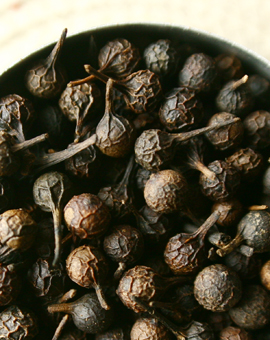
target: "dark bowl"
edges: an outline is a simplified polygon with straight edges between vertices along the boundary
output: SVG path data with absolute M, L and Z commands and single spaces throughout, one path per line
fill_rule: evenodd
M 206 32 L 185 27 L 162 24 L 145 24 L 124 24 L 97 28 L 74 35 L 67 38 L 62 53 L 63 57 L 61 62 L 67 67 L 69 79 L 72 80 L 81 76 L 86 76 L 82 66 L 90 61 L 90 37 L 93 36 L 97 45 L 98 51 L 108 41 L 120 37 L 125 38 L 133 42 L 135 46 L 139 46 L 141 51 L 149 44 L 159 39 L 169 39 L 178 45 L 188 43 L 194 45 L 206 53 L 215 56 L 220 53 L 230 53 L 236 55 L 241 59 L 245 69 L 248 74 L 257 73 L 270 80 L 270 62 L 252 51 L 233 42 L 212 34 Z M 0 97 L 12 93 L 17 93 L 21 95 L 30 96 L 23 85 L 25 72 L 32 66 L 34 62 L 47 56 L 54 45 L 54 43 L 33 53 L 10 68 L 0 76 Z

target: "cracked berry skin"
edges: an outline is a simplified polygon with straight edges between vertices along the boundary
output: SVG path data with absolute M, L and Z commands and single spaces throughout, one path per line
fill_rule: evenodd
M 215 82 L 217 77 L 217 73 L 214 59 L 207 55 L 203 53 L 196 53 L 188 57 L 182 69 L 179 74 L 179 85 L 189 87 L 194 90 L 198 92 L 202 91 L 206 92 L 211 90 Z
M 85 245 L 74 249 L 69 255 L 66 261 L 66 267 L 67 273 L 71 280 L 81 286 L 85 288 L 91 288 L 98 283 L 102 283 L 106 277 L 108 273 L 108 264 L 106 259 L 102 252 L 96 248 Z
M 232 308 L 229 312 L 230 317 L 236 325 L 242 328 L 250 330 L 254 330 L 262 328 L 267 325 L 270 321 L 270 295 L 262 286 L 258 285 L 250 285 L 245 288 L 243 292 L 243 296 L 239 304 Z
M 226 266 L 222 264 L 216 264 L 204 268 L 197 276 L 194 283 L 194 295 L 196 299 L 205 309 L 210 310 L 214 312 L 221 312 L 230 310 L 233 306 L 237 304 L 241 298 L 242 294 L 242 284 L 240 279 L 238 275 L 232 270 Z
M 126 39 L 119 38 L 112 41 L 107 42 L 101 49 L 98 56 L 98 60 L 100 71 L 114 78 L 122 78 L 128 76 L 136 67 L 140 59 L 139 49 L 137 48 Z
M 75 235 L 83 239 L 89 239 L 102 236 L 106 231 L 110 223 L 111 217 L 108 207 L 100 200 L 98 196 L 89 193 L 86 193 L 73 197 L 66 205 L 64 209 L 64 218 L 67 226 L 70 231 Z
M 199 181 L 203 194 L 213 201 L 220 202 L 233 198 L 240 186 L 240 181 L 241 177 L 239 172 L 235 168 L 224 161 L 220 160 L 216 160 L 216 161 L 209 163 L 207 167 L 213 172 L 215 173 L 216 177 L 214 180 L 208 178 L 203 174 L 201 172 Z
M 171 41 L 166 39 L 161 39 L 156 42 L 149 45 L 144 51 L 143 57 L 146 65 L 146 68 L 157 74 L 161 77 L 164 77 L 173 73 L 176 69 L 177 63 L 178 63 L 178 59 L 176 50 L 172 46 Z
M 248 110 L 252 109 L 253 103 L 254 103 L 252 95 L 250 89 L 248 85 L 244 83 L 234 89 L 235 80 L 231 80 L 222 87 L 216 98 L 216 105 L 218 109 L 223 112 L 228 112 L 234 114 L 238 116 L 243 116 Z
M 184 207 L 184 198 L 186 194 L 187 190 L 187 183 L 184 177 L 180 173 L 173 170 L 164 170 L 152 174 L 149 179 L 146 183 L 144 191 L 144 196 L 147 204 L 151 209 L 157 213 L 162 213 L 166 214 L 174 212 Z
M 251 336 L 245 330 L 238 327 L 228 326 L 230 327 L 227 327 L 220 331 L 219 338 L 221 340 L 252 340 Z
M 227 158 L 226 157 L 226 162 L 230 164 L 236 168 L 241 174 L 243 179 L 250 181 L 256 178 L 263 170 L 263 158 L 260 154 L 255 152 L 253 149 L 249 148 L 244 148 L 246 149 L 241 149 L 237 151 L 232 155 Z
M 38 333 L 38 328 L 36 318 L 32 312 L 27 309 L 23 308 L 19 308 L 18 306 L 13 305 L 10 306 L 1 313 L 0 314 L 0 339 L 6 340 L 10 339 L 15 340 L 28 340 L 34 338 Z
M 239 200 L 235 199 L 231 199 L 233 200 L 228 200 L 221 202 L 214 203 L 211 210 L 216 211 L 220 213 L 220 216 L 216 223 L 220 226 L 225 228 L 228 227 L 233 227 L 240 220 L 244 213 L 244 208 L 242 204 Z
M 246 117 L 243 122 L 245 131 L 246 139 L 248 146 L 254 149 L 264 149 L 270 145 L 270 112 L 263 110 L 258 110 L 253 112 Z
M 160 323 L 157 319 L 153 318 L 139 318 L 134 324 L 131 330 L 130 335 L 130 339 L 133 340 L 155 340 L 159 339 L 166 340 L 172 340 L 172 335 L 167 328 Z
M 218 73 L 223 80 L 227 81 L 232 79 L 239 78 L 243 75 L 243 71 L 242 64 L 239 58 L 233 55 L 225 54 L 219 54 L 215 59 L 217 70 Z
M 6 266 L 2 264 L 0 264 L 0 306 L 4 306 L 10 304 L 16 299 L 20 292 L 21 288 L 21 280 L 13 269 L 12 266 Z
M 165 127 L 169 131 L 176 131 L 193 128 L 199 124 L 203 117 L 203 107 L 202 103 L 199 98 L 197 98 L 195 91 L 186 87 L 181 87 L 173 89 L 166 94 L 159 111 L 159 117 L 161 122 Z
M 129 264 L 135 263 L 143 254 L 144 246 L 143 236 L 139 230 L 128 225 L 120 225 L 113 228 L 110 233 L 105 236 L 103 246 L 105 252 L 113 261 L 117 262 L 121 262 Z
M 244 134 L 244 128 L 243 123 L 239 120 L 227 126 L 222 127 L 206 133 L 206 137 L 215 148 L 219 150 L 224 150 L 231 149 L 237 146 L 242 142 Z M 237 117 L 231 113 L 223 112 L 213 115 L 209 121 L 207 126 L 210 126 L 229 121 Z

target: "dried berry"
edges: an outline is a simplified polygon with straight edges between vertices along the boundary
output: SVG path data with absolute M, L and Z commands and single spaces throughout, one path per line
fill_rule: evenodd
M 23 308 L 19 308 L 18 306 L 12 305 L 0 313 L 0 338 L 3 339 L 21 340 L 26 339 L 31 339 L 38 334 L 38 327 L 36 317 L 32 312 L 27 309 Z
M 128 225 L 119 225 L 121 226 L 114 227 L 109 234 L 108 233 L 104 239 L 103 248 L 106 254 L 114 261 L 119 263 L 119 266 L 117 270 L 114 275 L 115 278 L 119 278 L 127 267 L 125 266 L 133 264 L 142 256 L 144 249 L 144 242 L 143 237 L 139 230 Z
M 242 204 L 239 200 L 235 199 L 234 199 L 226 201 L 214 203 L 212 207 L 212 212 L 216 211 L 217 212 L 221 214 L 216 222 L 219 226 L 224 227 L 224 228 L 233 226 L 237 223 L 238 223 L 244 213 L 244 208 Z
M 253 97 L 261 103 L 264 104 L 268 104 L 269 102 L 268 96 L 269 96 L 270 89 L 270 85 L 269 81 L 265 78 L 257 74 L 250 76 L 249 77 L 247 83 L 249 87 Z
M 165 261 L 175 275 L 193 274 L 200 270 L 206 259 L 204 240 L 208 231 L 212 227 L 219 217 L 219 213 L 214 212 L 210 216 L 201 227 L 197 229 L 194 233 L 190 234 L 181 233 L 174 236 L 170 239 L 166 246 L 164 253 L 164 257 Z
M 235 271 L 239 276 L 242 279 L 252 279 L 258 276 L 259 271 L 261 266 L 261 261 L 260 256 L 259 258 L 257 254 L 255 254 L 251 256 L 250 257 L 246 256 L 239 251 L 234 251 L 224 257 L 224 264 L 228 267 Z
M 151 268 L 144 266 L 135 266 L 135 267 L 125 272 L 120 281 L 116 292 L 123 304 L 130 309 L 137 313 L 145 311 L 145 308 L 141 307 L 133 298 L 137 298 L 146 302 L 157 300 L 164 294 L 166 290 L 174 284 L 178 282 L 183 282 L 186 280 L 182 278 L 165 278 L 154 272 Z
M 225 150 L 229 149 L 234 148 L 239 145 L 242 141 L 244 133 L 244 127 L 240 119 L 234 123 L 216 130 L 206 133 L 206 136 L 210 143 L 220 150 Z M 224 122 L 229 121 L 236 117 L 236 116 L 230 113 L 225 112 L 221 112 L 216 114 L 212 116 L 208 123 L 208 126 L 216 125 L 216 124 Z
M 235 238 L 227 245 L 216 251 L 219 256 L 224 256 L 229 253 L 236 248 L 242 243 L 246 244 L 252 248 L 253 252 L 257 253 L 270 252 L 270 230 L 269 226 L 270 222 L 270 213 L 264 210 L 255 210 L 248 213 L 241 219 L 237 227 L 237 233 Z
M 61 265 L 56 269 L 52 268 L 51 261 L 46 260 L 39 258 L 31 267 L 28 272 L 28 280 L 32 287 L 36 296 L 39 297 L 45 297 L 47 301 L 51 301 L 63 295 L 64 288 L 64 283 L 66 274 L 65 274 Z
M 85 135 L 87 130 L 88 130 L 86 125 L 91 121 L 95 121 L 100 115 L 100 111 L 102 104 L 101 93 L 99 89 L 96 84 L 90 83 L 84 83 L 83 85 L 79 85 L 72 87 L 68 87 L 63 91 L 59 100 L 59 105 L 64 115 L 72 122 L 76 122 L 75 137 L 75 141 L 78 141 L 81 137 Z
M 236 115 L 241 116 L 249 110 L 251 109 L 254 103 L 249 86 L 246 83 L 248 79 L 247 74 L 238 80 L 232 80 L 225 84 L 220 91 L 216 99 L 216 104 L 219 111 L 231 113 Z
M 138 169 L 136 173 L 136 182 L 137 188 L 142 191 L 143 191 L 146 183 L 150 177 L 151 173 L 152 172 L 141 167 L 138 167 Z
M 217 71 L 221 78 L 226 81 L 230 80 L 234 78 L 239 78 L 243 75 L 243 71 L 242 64 L 239 58 L 234 55 L 227 54 L 223 53 L 225 54 L 219 54 L 215 59 Z
M 210 177 L 204 173 L 201 174 L 199 182 L 203 193 L 206 196 L 210 199 L 218 202 L 228 200 L 234 197 L 236 193 L 240 186 L 240 174 L 235 168 L 224 161 L 220 160 L 216 160 L 216 161 L 209 163 L 207 167 L 214 175 Z
M 114 217 L 121 217 L 125 215 L 129 212 L 129 206 L 132 201 L 132 197 L 130 187 L 130 179 L 134 164 L 134 158 L 132 155 L 131 157 L 125 171 L 124 175 L 122 179 L 119 183 L 113 184 L 113 185 L 101 188 L 98 193 L 98 196 L 110 210 L 110 211 Z
M 98 58 L 99 67 L 101 72 L 116 78 L 122 78 L 128 76 L 135 69 L 137 65 L 140 60 L 139 50 L 131 43 L 125 39 L 119 38 L 109 42 L 100 50 Z
M 164 170 L 152 174 L 147 182 L 145 186 L 144 192 L 144 196 L 147 204 L 152 210 L 158 213 L 163 213 L 168 214 L 183 208 L 185 204 L 184 201 L 185 196 L 188 189 L 186 180 L 180 173 L 173 170 Z
M 46 259 L 53 257 L 54 251 L 54 225 L 52 217 L 47 219 L 41 220 L 37 225 L 37 233 L 35 242 L 34 247 L 36 252 L 39 258 Z
M 185 130 L 193 128 L 199 124 L 203 117 L 203 106 L 200 100 L 196 95 L 195 91 L 187 87 L 179 87 L 172 90 L 165 94 L 165 98 L 162 102 L 159 112 L 159 117 L 161 122 L 167 130 L 172 131 L 177 131 L 185 129 Z
M 240 279 L 236 273 L 232 270 L 224 265 L 220 264 L 216 264 L 204 268 L 197 276 L 194 282 L 194 293 L 195 297 L 199 303 L 206 309 L 216 312 L 228 311 L 235 305 L 238 303 L 241 298 L 242 294 L 242 284 Z
M 62 231 L 61 227 L 62 215 L 62 208 L 65 203 L 70 196 L 71 184 L 67 176 L 61 173 L 57 172 L 51 172 L 41 175 L 35 182 L 33 188 L 33 194 L 35 203 L 40 207 L 43 211 L 52 212 L 53 216 L 54 224 L 55 246 L 55 251 L 53 263 L 53 266 L 56 266 L 60 259 L 61 247 L 61 237 Z
M 46 59 L 39 62 L 31 69 L 26 73 L 25 79 L 26 85 L 29 91 L 35 96 L 48 99 L 56 97 L 62 90 L 65 85 L 67 81 L 66 73 L 63 67 L 58 62 L 59 58 L 67 33 L 67 29 L 64 29 L 61 36 L 59 40 L 50 54 Z
M 196 53 L 187 58 L 183 67 L 179 74 L 179 85 L 189 87 L 199 92 L 200 91 L 206 92 L 212 89 L 217 77 L 217 72 L 214 60 L 209 56 L 203 53 Z
M 96 128 L 96 134 L 97 138 L 96 143 L 97 147 L 105 154 L 108 156 L 117 158 L 126 156 L 131 150 L 134 144 L 135 140 L 135 136 L 136 132 L 131 123 L 125 118 L 121 116 L 116 115 L 113 111 L 112 104 L 112 81 L 108 80 L 106 87 L 106 103 L 105 112 L 103 117 L 100 121 Z
M 261 281 L 264 287 L 268 290 L 270 290 L 270 261 L 267 261 L 262 267 L 260 273 L 260 275 Z
M 76 327 L 82 331 L 87 333 L 94 334 L 102 332 L 109 328 L 113 321 L 114 313 L 113 309 L 107 310 L 102 308 L 97 298 L 95 293 L 84 294 L 81 298 L 73 302 L 51 305 L 47 308 L 50 313 L 63 312 L 67 314 L 71 314 L 74 323 Z
M 220 332 L 219 339 L 222 340 L 251 340 L 251 336 L 243 329 L 236 327 L 228 326 L 230 327 L 225 328 Z
M 15 251 L 23 252 L 30 248 L 33 244 L 37 230 L 37 226 L 36 223 L 28 213 L 22 209 L 13 209 L 7 211 L 0 215 L 0 245 L 1 243 L 0 252 L 0 262 L 5 262 L 5 258 Z
M 166 39 L 161 39 L 146 47 L 143 57 L 146 65 L 146 68 L 159 75 L 161 78 L 166 76 L 171 75 L 175 72 L 178 62 L 178 58 L 177 53 L 170 40 Z
M 21 280 L 19 276 L 17 274 L 15 270 L 13 265 L 8 265 L 6 266 L 2 264 L 0 264 L 0 306 L 4 306 L 12 303 L 17 297 L 20 292 L 21 288 Z
M 128 333 L 127 329 L 122 328 L 118 327 L 120 328 L 114 328 L 109 330 L 105 332 L 100 333 L 95 336 L 95 340 L 130 340 L 129 331 Z
M 159 339 L 168 340 L 172 339 L 172 335 L 171 334 L 166 327 L 161 324 L 160 324 L 158 320 L 154 318 L 139 318 L 134 324 L 131 330 L 130 337 L 131 340 L 154 340 Z
M 248 146 L 254 149 L 264 149 L 270 145 L 270 112 L 263 110 L 259 110 L 249 114 L 243 121 L 247 142 Z
M 137 139 L 135 143 L 135 156 L 136 162 L 140 164 L 143 167 L 148 170 L 159 170 L 167 166 L 171 162 L 173 158 L 175 153 L 175 149 L 176 145 L 184 142 L 207 132 L 218 129 L 222 127 L 234 123 L 240 118 L 236 118 L 231 121 L 224 122 L 219 124 L 195 130 L 189 132 L 177 133 L 171 134 L 161 130 L 157 129 L 153 129 L 145 130 Z
M 31 102 L 27 99 L 16 94 L 10 94 L 0 99 L 0 110 L 1 124 L 5 123 L 5 129 L 7 125 L 7 127 L 11 130 L 15 131 L 15 135 L 19 142 L 24 141 L 24 132 L 28 131 L 31 126 L 34 119 L 35 114 L 33 106 Z
M 259 285 L 250 285 L 245 288 L 243 292 L 243 296 L 240 302 L 234 307 L 230 309 L 229 313 L 231 318 L 235 324 L 242 328 L 247 329 L 254 330 L 262 328 L 270 322 L 270 297 L 268 293 Z
M 99 237 L 103 235 L 106 231 L 110 223 L 111 217 L 109 210 L 105 204 L 100 200 L 98 196 L 89 193 L 85 193 L 74 197 L 68 202 L 64 208 L 64 218 L 67 226 L 74 236 L 75 235 L 83 239 L 86 238 L 91 239 L 95 237 Z
M 71 280 L 75 282 L 79 285 L 86 288 L 95 288 L 101 307 L 106 309 L 110 309 L 110 308 L 105 300 L 105 297 L 101 285 L 104 284 L 106 278 L 108 273 L 108 264 L 106 259 L 102 252 L 96 248 L 84 245 L 78 248 L 75 248 L 69 255 L 66 261 L 66 267 L 67 273 Z
M 250 181 L 254 180 L 262 171 L 263 169 L 263 158 L 260 154 L 249 148 L 244 148 L 246 149 L 241 149 L 237 151 L 232 155 L 227 158 L 226 157 L 226 162 L 231 165 L 235 167 L 241 174 L 243 179 Z
M 68 330 L 64 332 L 63 333 L 58 339 L 59 340 L 87 340 L 87 336 L 85 332 L 83 332 L 77 328 L 74 327 L 74 328 Z

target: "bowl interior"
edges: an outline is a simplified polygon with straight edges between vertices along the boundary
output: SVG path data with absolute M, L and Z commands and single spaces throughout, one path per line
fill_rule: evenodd
M 98 66 L 93 63 L 91 56 L 91 36 L 95 40 L 97 51 L 110 40 L 120 37 L 125 38 L 140 47 L 141 51 L 149 44 L 159 39 L 169 39 L 178 45 L 189 43 L 194 45 L 206 53 L 214 56 L 220 53 L 231 53 L 237 56 L 241 59 L 246 71 L 250 74 L 259 73 L 270 81 L 270 62 L 264 58 L 249 50 L 232 42 L 202 31 L 191 29 L 187 27 L 179 27 L 161 24 L 124 24 L 93 29 L 67 38 L 62 53 L 62 63 L 66 66 L 70 80 L 86 76 L 83 66 L 91 61 L 93 66 Z M 50 52 L 55 43 L 54 43 L 30 55 L 9 69 L 0 76 L 0 97 L 12 93 L 16 93 L 29 98 L 29 94 L 24 86 L 24 76 L 26 71 L 32 66 L 34 62 L 47 56 Z

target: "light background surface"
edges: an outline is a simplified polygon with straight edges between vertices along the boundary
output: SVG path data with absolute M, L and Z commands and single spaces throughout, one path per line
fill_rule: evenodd
M 256 52 L 270 60 L 270 1 L 266 0 L 76 0 L 0 0 L 0 74 L 9 67 L 32 52 L 46 45 L 58 40 L 63 28 L 68 27 L 68 35 L 72 35 L 81 31 L 104 25 L 120 23 L 141 22 L 147 22 L 164 23 L 176 25 L 182 25 L 203 30 L 214 33 L 238 43 Z

